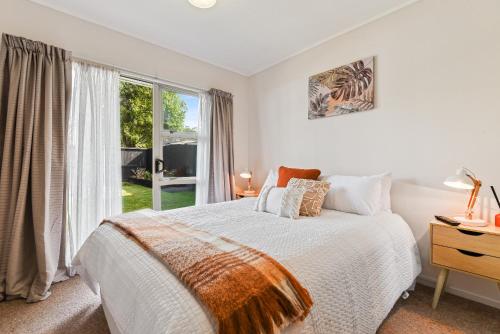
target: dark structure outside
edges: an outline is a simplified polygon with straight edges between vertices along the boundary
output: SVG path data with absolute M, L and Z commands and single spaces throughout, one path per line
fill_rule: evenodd
M 165 166 L 163 167 L 166 169 L 165 176 L 188 177 L 192 177 L 196 176 L 196 170 L 197 148 L 196 142 L 191 142 L 189 143 L 176 143 L 168 144 L 163 146 L 163 158 Z
M 133 171 L 137 168 L 144 168 L 152 174 L 152 149 L 130 148 L 121 148 L 122 174 L 122 179 L 123 181 L 127 180 L 133 176 Z
M 163 146 L 163 152 L 164 168 L 166 169 L 165 176 L 182 177 L 196 176 L 196 165 L 197 147 L 196 142 L 191 142 L 187 143 L 177 143 L 167 144 Z M 153 163 L 152 158 L 152 149 L 130 148 L 121 148 L 122 166 L 122 181 L 131 182 L 151 187 L 151 183 L 152 167 Z

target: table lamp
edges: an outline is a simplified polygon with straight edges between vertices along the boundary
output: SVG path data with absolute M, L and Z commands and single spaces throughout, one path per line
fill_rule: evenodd
M 240 177 L 241 177 L 248 180 L 247 181 L 248 187 L 247 185 L 247 190 L 244 191 L 244 194 L 248 195 L 252 195 L 256 193 L 254 189 L 252 188 L 251 183 L 252 174 L 251 171 L 247 170 L 244 171 L 240 173 Z
M 466 168 L 462 167 L 463 168 L 458 169 L 455 175 L 448 177 L 444 182 L 445 185 L 454 188 L 459 189 L 472 190 L 471 195 L 469 199 L 467 209 L 463 217 L 452 217 L 461 223 L 461 224 L 469 226 L 486 226 L 489 224 L 485 220 L 473 218 L 473 209 L 476 202 L 479 191 L 482 184 L 480 180 L 477 178 L 473 172 Z

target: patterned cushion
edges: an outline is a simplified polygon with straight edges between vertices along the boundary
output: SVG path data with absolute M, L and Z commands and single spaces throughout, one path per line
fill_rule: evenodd
M 319 216 L 321 212 L 321 208 L 323 204 L 325 197 L 327 193 L 330 188 L 330 182 L 302 179 L 292 178 L 289 182 L 287 188 L 300 189 L 305 192 L 304 193 L 302 201 L 300 208 L 300 215 L 305 216 Z
M 287 187 L 284 191 L 281 200 L 281 204 L 279 212 L 279 216 L 284 217 L 289 217 L 296 220 L 299 216 L 301 205 L 305 191 L 305 189 L 299 188 Z

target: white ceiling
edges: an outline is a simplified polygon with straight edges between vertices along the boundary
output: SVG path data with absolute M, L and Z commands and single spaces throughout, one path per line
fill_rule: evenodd
M 30 0 L 35 2 L 169 49 L 245 75 L 252 75 L 326 40 L 415 1 L 416 0 L 218 0 L 216 5 L 209 9 L 199 9 L 192 6 L 185 0 Z

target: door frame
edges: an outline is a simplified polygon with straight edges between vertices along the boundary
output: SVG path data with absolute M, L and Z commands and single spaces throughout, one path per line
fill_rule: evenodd
M 163 129 L 163 111 L 162 90 L 168 90 L 187 95 L 198 96 L 199 99 L 200 92 L 194 90 L 186 89 L 156 82 L 157 83 L 153 83 L 153 145 L 152 172 L 153 210 L 162 211 L 161 202 L 161 186 L 191 184 L 196 184 L 196 176 L 190 177 L 165 177 L 162 172 L 157 173 L 155 164 L 156 160 L 163 160 L 163 143 L 162 139 L 170 132 Z

